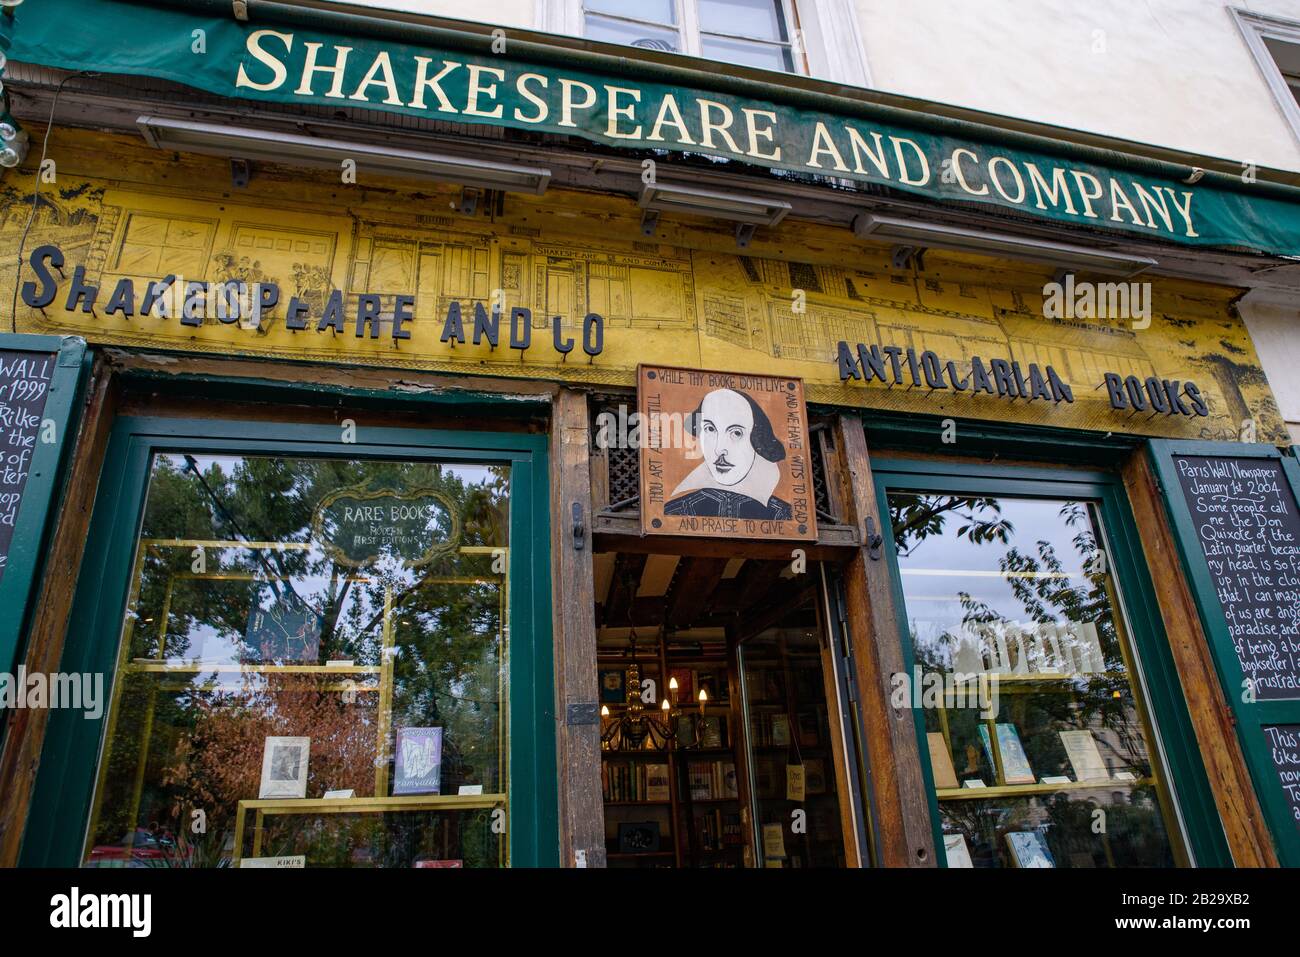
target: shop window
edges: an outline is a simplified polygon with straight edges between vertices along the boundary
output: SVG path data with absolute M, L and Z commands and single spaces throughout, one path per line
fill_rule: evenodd
M 922 752 L 928 754 L 948 867 L 1160 867 L 1186 863 L 1142 685 L 1116 574 L 1108 558 L 1099 502 L 1070 497 L 1035 497 L 895 487 L 886 493 L 914 671 L 893 689 L 923 716 Z
M 129 599 L 83 860 L 88 866 L 227 866 L 496 867 L 508 864 L 507 564 L 511 467 L 504 465 L 196 453 L 154 453 L 131 575 Z

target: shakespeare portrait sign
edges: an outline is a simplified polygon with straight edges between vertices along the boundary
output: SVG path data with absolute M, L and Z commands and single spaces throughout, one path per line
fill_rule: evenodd
M 638 369 L 638 403 L 641 491 L 642 529 L 647 534 L 803 540 L 816 539 L 807 417 L 801 379 L 641 365 Z

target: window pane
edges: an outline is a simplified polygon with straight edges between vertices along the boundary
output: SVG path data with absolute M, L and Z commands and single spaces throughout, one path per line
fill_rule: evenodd
M 509 468 L 438 463 L 168 454 L 154 457 L 85 859 L 90 866 L 226 867 L 239 859 L 291 858 L 306 866 L 503 866 L 508 846 L 492 812 L 506 807 L 506 576 L 492 567 L 507 548 Z
M 677 31 L 672 29 L 626 23 L 592 14 L 587 14 L 586 19 L 585 37 L 600 41 L 628 45 L 667 52 L 680 52 L 679 40 Z
M 916 669 L 908 684 L 912 703 L 922 709 L 949 866 L 1091 867 L 1170 866 L 1176 863 L 1167 828 L 1171 809 L 1150 744 L 1150 728 L 1135 691 L 1131 660 L 1113 580 L 1103 553 L 1096 506 L 1086 502 L 892 492 L 889 503 Z
M 699 0 L 699 12 L 701 31 L 740 35 L 754 38 L 786 41 L 788 36 L 779 0 Z
M 702 35 L 701 40 L 701 52 L 705 58 L 777 71 L 793 72 L 792 58 L 788 48 L 767 44 Z
M 584 0 L 584 10 L 608 13 L 627 18 L 667 25 L 676 24 L 675 11 L 675 0 Z

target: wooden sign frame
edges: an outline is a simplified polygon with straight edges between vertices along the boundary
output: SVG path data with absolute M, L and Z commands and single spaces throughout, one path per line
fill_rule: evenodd
M 638 436 L 633 432 L 639 447 L 642 534 L 719 538 L 813 541 L 817 536 L 809 426 L 802 378 L 696 369 L 657 365 L 638 365 Z
M 76 401 L 91 360 L 83 338 L 72 336 L 61 337 L 19 334 L 0 334 L 0 350 L 32 353 L 54 357 L 55 365 L 42 417 L 55 423 L 55 441 L 37 443 L 33 451 L 28 479 L 23 490 L 4 573 L 0 580 L 0 607 L 6 611 L 0 618 L 0 670 L 13 673 L 21 650 L 37 576 L 43 564 L 50 511 L 61 481 L 69 435 L 76 427 Z
M 1161 488 L 1174 535 L 1226 700 L 1232 710 L 1242 751 L 1282 866 L 1300 866 L 1300 821 L 1295 821 L 1270 754 L 1266 727 L 1300 725 L 1300 698 L 1243 701 L 1245 677 L 1193 519 L 1180 486 L 1174 461 L 1179 457 L 1204 457 L 1230 459 L 1259 459 L 1278 462 L 1295 498 L 1300 502 L 1300 464 L 1272 445 L 1223 442 L 1152 440 L 1149 447 L 1153 470 Z

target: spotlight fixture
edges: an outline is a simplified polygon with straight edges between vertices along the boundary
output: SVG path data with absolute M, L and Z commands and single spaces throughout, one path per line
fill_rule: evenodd
M 736 243 L 743 248 L 749 244 L 756 226 L 774 226 L 781 222 L 793 207 L 783 200 L 749 194 L 717 191 L 666 183 L 651 183 L 644 186 L 637 203 L 644 209 L 641 226 L 644 235 L 653 235 L 660 213 L 678 213 L 726 220 L 736 222 Z
M 1071 271 L 1088 270 L 1102 274 L 1130 277 L 1156 265 L 1157 259 L 1032 238 L 863 212 L 854 219 L 853 232 L 861 238 L 890 241 L 914 251 L 931 247 L 989 255 L 1001 255 L 1061 267 Z
M 337 169 L 350 159 L 358 169 L 385 175 L 437 180 L 476 188 L 539 194 L 545 193 L 551 176 L 550 169 L 495 162 L 480 156 L 464 156 L 404 149 L 397 147 L 308 136 L 280 131 L 223 125 L 143 115 L 136 122 L 148 144 L 157 148 L 263 162 Z

